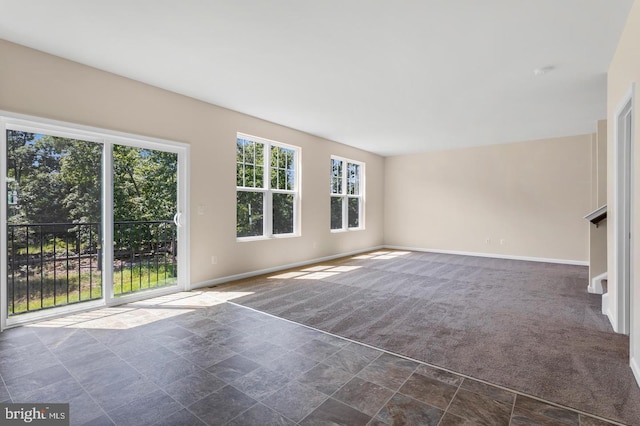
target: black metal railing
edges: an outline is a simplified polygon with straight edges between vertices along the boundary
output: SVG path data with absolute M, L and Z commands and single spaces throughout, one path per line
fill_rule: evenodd
M 147 289 L 175 285 L 177 281 L 177 253 L 176 224 L 170 220 L 157 220 L 155 221 L 126 221 L 114 223 L 114 295 L 123 295 Z
M 9 224 L 7 232 L 7 303 L 9 316 L 103 298 L 102 247 L 101 224 L 96 222 L 74 223 Z M 114 222 L 113 287 L 116 296 L 153 288 L 174 285 L 177 279 L 177 244 L 175 224 L 169 220 L 150 221 L 126 221 Z

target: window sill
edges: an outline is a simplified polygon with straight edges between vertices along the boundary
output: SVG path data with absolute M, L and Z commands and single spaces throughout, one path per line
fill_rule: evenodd
M 242 243 L 246 242 L 265 241 L 281 239 L 294 238 L 300 237 L 302 235 L 295 233 L 297 234 L 281 234 L 269 236 L 263 236 L 241 237 L 237 237 L 236 242 Z
M 364 231 L 365 229 L 364 227 L 360 227 L 358 228 L 339 229 L 331 229 L 330 233 L 344 233 L 358 231 Z

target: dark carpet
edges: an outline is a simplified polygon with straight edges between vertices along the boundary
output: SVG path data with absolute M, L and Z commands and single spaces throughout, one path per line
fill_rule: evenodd
M 253 278 L 216 287 L 215 291 L 245 293 L 230 301 L 361 342 L 592 414 L 628 424 L 640 424 L 640 392 L 628 364 L 629 338 L 613 332 L 606 318 L 600 312 L 600 296 L 587 294 L 588 268 L 579 266 L 427 253 L 384 251 L 346 258 L 324 264 Z

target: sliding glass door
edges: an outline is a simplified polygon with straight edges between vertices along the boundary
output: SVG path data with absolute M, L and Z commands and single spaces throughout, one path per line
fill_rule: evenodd
M 7 156 L 0 164 L 4 173 L 2 217 L 6 225 L 2 233 L 3 248 L 2 279 L 2 314 L 3 326 L 88 307 L 117 304 L 152 295 L 184 289 L 187 281 L 186 254 L 186 234 L 181 213 L 186 203 L 185 169 L 187 152 L 185 146 L 140 138 L 133 138 L 22 120 L 3 119 L 3 149 Z
M 113 235 L 114 241 L 113 264 L 113 293 L 116 297 L 158 288 L 176 286 L 178 282 L 178 259 L 177 255 L 178 233 L 178 154 L 159 150 L 113 145 Z

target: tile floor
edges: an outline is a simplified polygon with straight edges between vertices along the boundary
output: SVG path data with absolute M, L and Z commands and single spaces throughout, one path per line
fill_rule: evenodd
M 0 402 L 70 402 L 72 424 L 103 425 L 300 425 L 558 425 L 595 426 L 611 424 L 580 413 L 546 404 L 537 400 L 365 346 L 221 300 L 215 292 L 201 291 L 174 295 L 75 315 L 8 330 L 0 334 Z

